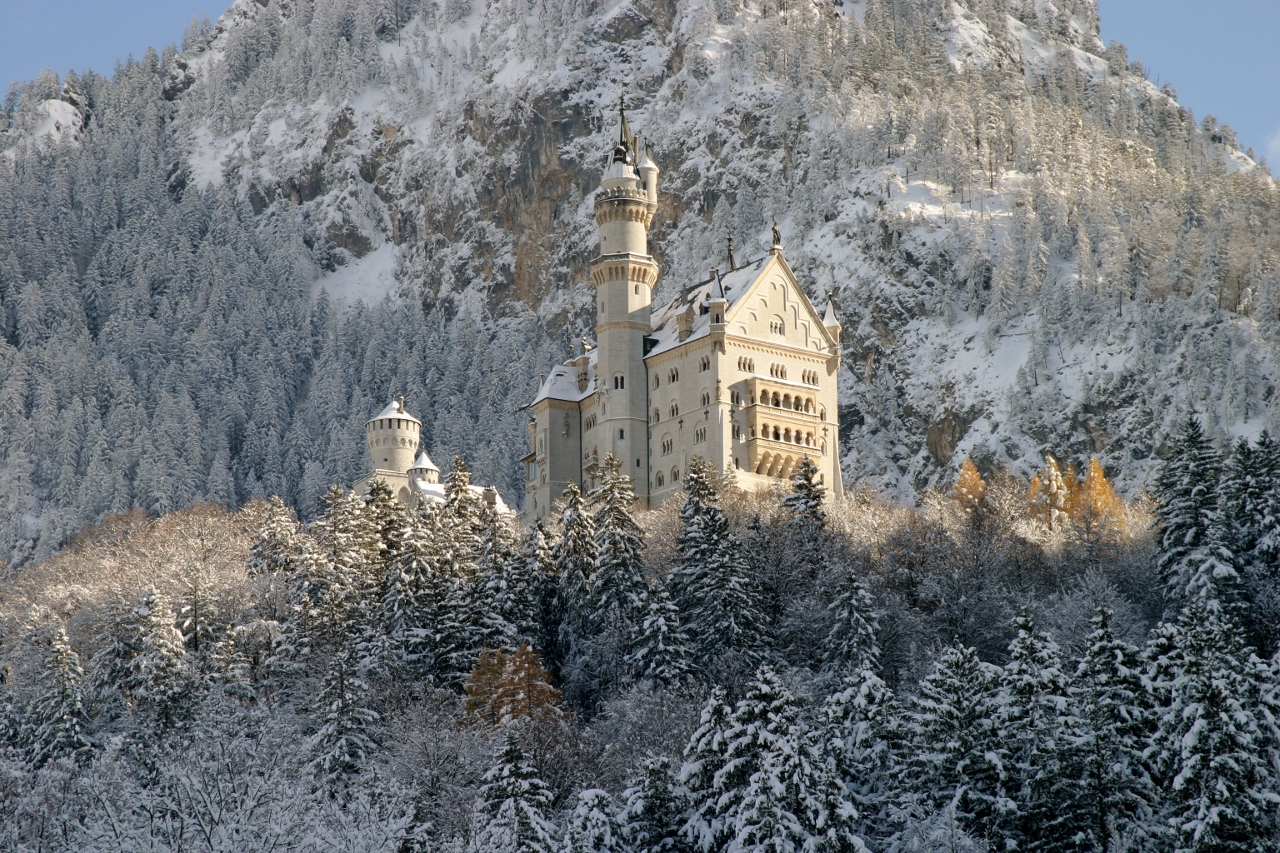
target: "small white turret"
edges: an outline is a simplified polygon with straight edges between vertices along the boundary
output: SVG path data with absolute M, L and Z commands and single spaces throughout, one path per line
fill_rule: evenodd
M 657 203 L 657 186 L 659 169 L 649 156 L 647 143 L 637 136 L 637 146 L 640 152 L 637 170 L 651 209 L 656 209 Z
M 366 439 L 374 470 L 388 471 L 405 474 L 412 466 L 421 441 L 421 422 L 405 410 L 403 396 L 392 400 L 385 408 L 366 423 Z
M 828 293 L 828 301 L 823 320 L 823 325 L 838 343 L 840 340 L 842 328 L 834 312 L 834 301 Z
M 411 482 L 419 481 L 429 484 L 438 484 L 440 480 L 440 472 L 433 462 L 424 448 L 418 455 L 408 473 L 409 478 Z

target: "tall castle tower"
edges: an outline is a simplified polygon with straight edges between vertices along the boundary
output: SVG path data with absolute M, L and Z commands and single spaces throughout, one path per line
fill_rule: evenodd
M 603 427 L 601 456 L 610 451 L 623 463 L 622 473 L 632 477 L 638 497 L 648 495 L 648 414 L 645 361 L 645 338 L 651 331 L 652 294 L 660 271 L 648 248 L 648 231 L 657 207 L 657 167 L 648 157 L 641 140 L 630 133 L 624 105 L 620 103 L 620 134 L 593 205 L 600 236 L 600 255 L 591 263 L 590 272 L 597 294 L 596 334 L 598 349 L 595 375 L 599 394 L 599 423 Z

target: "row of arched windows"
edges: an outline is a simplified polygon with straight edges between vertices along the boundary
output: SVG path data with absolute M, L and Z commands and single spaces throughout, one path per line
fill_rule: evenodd
M 701 357 L 699 364 L 699 372 L 706 372 L 710 367 L 710 357 L 705 355 Z
M 745 372 L 754 372 L 754 360 L 750 358 L 740 356 L 738 359 L 738 370 Z
M 776 425 L 771 427 L 767 424 L 761 424 L 761 436 L 767 439 L 810 447 L 816 446 L 812 432 L 806 432 Z M 825 453 L 825 446 L 822 451 Z
M 793 396 L 788 393 L 771 392 L 761 389 L 758 404 L 812 414 L 817 411 L 821 419 L 825 420 L 825 408 L 817 406 L 813 399 L 797 395 Z
M 770 322 L 770 331 L 771 333 L 780 335 L 785 334 L 785 325 L 784 321 L 778 318 L 776 318 Z
M 585 420 L 584 427 L 587 431 L 595 427 L 597 422 L 597 418 L 595 414 L 591 415 Z
M 673 439 L 667 437 L 662 440 L 661 445 L 661 451 L 662 455 L 667 455 L 673 452 Z
M 785 365 L 775 363 L 770 365 L 770 375 L 775 378 L 782 379 L 787 379 L 787 370 Z
M 806 370 L 802 372 L 802 382 L 816 386 L 819 384 L 819 375 L 817 371 L 811 370 Z
M 700 427 L 695 429 L 694 434 L 694 443 L 702 443 L 706 441 L 707 435 L 707 431 L 706 427 Z
M 703 406 L 708 406 L 711 401 L 711 397 L 710 392 L 706 391 L 702 391 L 700 398 L 700 404 Z

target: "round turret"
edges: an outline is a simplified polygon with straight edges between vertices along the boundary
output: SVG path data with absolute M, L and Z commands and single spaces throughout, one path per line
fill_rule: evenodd
M 380 470 L 404 474 L 410 470 L 421 442 L 421 422 L 406 411 L 403 396 L 392 400 L 385 408 L 366 423 L 366 440 L 375 471 Z
M 411 482 L 419 480 L 428 484 L 438 484 L 440 480 L 440 472 L 430 458 L 424 448 L 418 455 L 408 473 Z

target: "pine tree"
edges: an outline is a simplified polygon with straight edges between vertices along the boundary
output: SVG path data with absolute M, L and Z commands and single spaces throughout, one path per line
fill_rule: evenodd
M 675 782 L 671 760 L 664 757 L 643 759 L 639 768 L 639 775 L 626 790 L 623 796 L 625 804 L 619 816 L 621 839 L 633 853 L 685 853 L 689 848 L 680 831 L 687 802 L 687 792 Z
M 594 570 L 598 552 L 594 537 L 593 524 L 577 487 L 571 482 L 564 492 L 560 539 L 554 546 L 552 555 L 559 580 L 554 609 L 558 619 L 552 669 L 557 672 L 581 652 L 581 645 L 589 635 L 592 620 L 588 580 Z
M 677 546 L 677 561 L 668 582 L 689 636 L 693 655 L 698 664 L 705 666 L 725 653 L 736 653 L 752 664 L 758 660 L 766 635 L 765 618 L 760 609 L 760 594 L 744 558 L 742 545 L 730 533 L 727 519 L 719 506 L 712 467 L 699 457 L 694 457 L 686 478 L 686 500 L 681 510 L 682 526 Z
M 601 484 L 592 496 L 597 557 L 594 569 L 589 581 L 596 630 L 609 626 L 634 624 L 645 611 L 644 542 L 643 532 L 633 517 L 634 492 L 630 478 L 621 473 L 621 461 L 610 453 L 604 461 Z
M 83 763 L 93 755 L 93 745 L 87 734 L 88 718 L 85 710 L 82 684 L 84 675 L 78 656 L 71 647 L 64 627 L 60 623 L 49 638 L 49 646 L 40 680 L 41 691 L 31 710 L 28 724 L 33 730 L 29 751 L 31 763 L 37 769 L 48 763 L 62 759 Z
M 121 622 L 111 644 L 95 657 L 95 680 L 100 686 L 99 697 L 106 691 L 118 691 L 126 706 L 152 717 L 161 730 L 171 728 L 187 715 L 193 684 L 181 633 L 175 626 L 176 619 L 171 605 L 165 596 L 152 589 L 136 606 L 123 609 Z
M 824 645 L 825 668 L 831 672 L 859 672 L 866 669 L 875 670 L 879 665 L 879 650 L 876 639 L 876 614 L 870 594 L 861 579 L 851 570 L 842 579 L 836 597 L 828 608 L 835 618 Z
M 615 816 L 616 808 L 608 792 L 598 789 L 591 789 L 580 792 L 576 806 L 570 817 L 560 849 L 561 853 L 622 853 L 628 848 L 623 844 Z
M 410 519 L 397 551 L 391 555 L 387 586 L 382 601 L 384 622 L 392 649 L 408 672 L 426 674 L 435 671 L 436 630 L 448 590 L 448 583 L 439 570 L 440 552 L 439 543 L 442 512 L 432 504 L 426 504 Z
M 475 816 L 476 829 L 468 853 L 556 853 L 558 829 L 545 815 L 551 804 L 551 793 L 526 758 L 515 736 L 508 733 L 497 763 L 485 775 Z
M 248 569 L 251 574 L 277 574 L 288 577 L 292 572 L 292 563 L 301 548 L 298 539 L 300 532 L 294 514 L 279 497 L 273 496 L 265 503 L 265 513 L 255 532 L 248 562 Z
M 656 584 L 650 587 L 647 595 L 648 603 L 647 612 L 633 633 L 626 659 L 629 676 L 648 689 L 667 689 L 679 686 L 691 678 L 693 669 L 688 639 L 681 628 L 679 611 L 662 585 Z
M 1280 800 L 1273 768 L 1265 755 L 1272 748 L 1260 718 L 1262 690 L 1256 679 L 1257 670 L 1240 640 L 1240 631 L 1206 587 L 1192 595 L 1172 630 L 1164 635 L 1163 649 L 1152 670 L 1160 681 L 1152 687 L 1166 698 L 1149 749 L 1165 789 L 1164 814 L 1173 848 L 1179 852 L 1256 850 L 1260 839 L 1273 837 Z
M 767 665 L 762 665 L 748 686 L 746 694 L 735 706 L 725 733 L 725 765 L 714 781 L 718 798 L 717 805 L 726 837 L 731 845 L 740 832 L 738 822 L 748 794 L 760 794 L 749 790 L 753 777 L 765 768 L 766 759 L 772 752 L 795 748 L 795 744 L 784 741 L 797 723 L 798 709 L 795 698 Z
M 724 800 L 725 780 L 730 760 L 728 734 L 732 724 L 733 710 L 726 704 L 726 691 L 717 685 L 702 708 L 698 726 L 691 735 L 684 751 L 684 761 L 678 775 L 679 784 L 688 792 L 688 808 L 680 833 L 691 849 L 703 853 L 722 850 L 731 836 L 733 813 Z
M 1048 850 L 1067 849 L 1071 844 L 1077 829 L 1070 810 L 1065 808 L 1072 797 L 1057 800 L 1054 793 L 1062 793 L 1058 783 L 1076 763 L 1074 734 L 1079 728 L 1069 711 L 1068 680 L 1062 668 L 1057 645 L 1045 634 L 1036 630 L 1029 617 L 1019 616 L 1014 622 L 1015 636 L 1009 647 L 1009 660 L 1001 672 L 996 722 L 1004 751 L 1005 788 L 1013 806 L 1001 821 L 1013 838 L 1024 844 L 1034 844 Z
M 1160 550 L 1158 565 L 1168 601 L 1175 603 L 1184 601 L 1189 584 L 1208 558 L 1217 554 L 1210 533 L 1218 524 L 1217 504 L 1220 463 L 1218 456 L 1209 443 L 1198 420 L 1190 415 L 1173 444 L 1171 453 L 1157 478 L 1156 489 Z
M 980 661 L 974 649 L 957 646 L 946 649 L 921 683 L 905 721 L 905 760 L 901 768 L 900 789 L 919 799 L 926 812 L 936 812 L 954 803 L 961 824 L 978 838 L 990 835 L 1006 810 L 1002 738 L 997 726 L 998 712 L 997 693 L 999 670 Z
M 734 824 L 734 837 L 727 849 L 733 853 L 761 853 L 780 850 L 793 851 L 808 850 L 847 853 L 866 853 L 865 843 L 851 830 L 858 816 L 840 780 L 802 723 L 793 719 L 787 730 L 770 745 L 744 790 Z
M 313 759 L 318 772 L 332 781 L 358 773 L 366 763 L 375 744 L 371 729 L 379 718 L 378 714 L 367 706 L 368 686 L 360 677 L 347 652 L 342 649 L 331 657 L 318 702 L 319 728 L 312 740 Z
M 899 709 L 892 693 L 880 678 L 869 668 L 844 677 L 839 689 L 826 698 L 822 708 L 822 730 L 823 748 L 830 757 L 838 777 L 844 780 L 851 801 L 859 815 L 853 830 L 863 838 L 884 836 L 889 821 L 896 768 L 895 744 L 897 735 Z
M 1280 615 L 1280 569 L 1270 549 L 1277 523 L 1276 509 L 1280 506 L 1280 454 L 1268 433 L 1264 432 L 1255 448 L 1241 438 L 1223 469 L 1220 493 L 1220 530 L 1216 535 L 1235 559 L 1235 567 L 1240 575 L 1241 619 L 1253 644 L 1264 654 L 1271 654 L 1277 646 L 1277 619 Z
M 1140 829 L 1154 798 L 1142 757 L 1148 716 L 1146 712 L 1137 649 L 1115 637 L 1110 625 L 1111 611 L 1101 607 L 1091 621 L 1094 629 L 1088 639 L 1088 649 L 1077 667 L 1071 689 L 1080 722 L 1075 749 L 1078 759 L 1071 767 L 1074 772 L 1061 775 L 1054 798 L 1060 811 L 1068 813 L 1080 839 L 1087 839 L 1087 845 L 1106 852 L 1112 848 L 1112 838 L 1130 836 Z
M 792 524 L 808 531 L 819 531 L 826 525 L 826 515 L 823 507 L 825 486 L 818 480 L 819 468 L 806 454 L 791 474 L 791 492 L 783 498 L 783 504 L 792 514 Z

